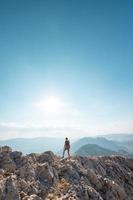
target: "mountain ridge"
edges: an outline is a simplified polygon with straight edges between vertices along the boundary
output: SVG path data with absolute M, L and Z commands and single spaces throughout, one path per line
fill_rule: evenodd
M 99 156 L 114 155 L 118 155 L 122 154 L 122 153 L 110 150 L 99 146 L 100 145 L 92 144 L 88 144 L 81 146 L 75 153 L 75 155 L 84 156 Z
M 17 151 L 13 151 L 10 147 L 6 146 L 2 146 L 0 150 L 0 199 L 3 200 L 75 200 L 111 200 L 132 200 L 133 188 L 133 159 L 125 157 L 119 156 L 101 156 L 87 157 L 77 156 L 71 157 L 71 160 L 67 159 L 62 159 L 55 155 L 51 151 L 47 151 L 42 153 L 32 153 L 27 155 L 23 155 L 22 152 Z
M 122 150 L 120 149 L 127 150 L 125 146 L 121 146 L 123 145 L 121 143 L 117 143 L 116 141 L 109 140 L 103 137 L 83 137 L 72 144 L 72 151 L 74 152 L 78 150 L 78 149 L 84 145 L 89 144 L 95 144 L 100 146 L 100 147 L 108 149 L 108 150 L 117 151 Z

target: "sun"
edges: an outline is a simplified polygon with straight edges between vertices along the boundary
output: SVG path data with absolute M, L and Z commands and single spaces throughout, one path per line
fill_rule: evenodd
M 60 112 L 63 106 L 63 104 L 61 100 L 57 97 L 53 96 L 50 96 L 44 99 L 44 100 L 37 103 L 37 106 L 44 110 L 46 111 L 44 112 L 52 113 L 56 113 Z
M 59 112 L 61 108 L 61 101 L 56 97 L 52 96 L 48 98 L 44 101 L 44 106 L 46 111 L 47 110 L 49 112 Z

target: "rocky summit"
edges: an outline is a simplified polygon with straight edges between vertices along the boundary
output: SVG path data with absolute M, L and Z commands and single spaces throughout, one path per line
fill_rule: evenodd
M 110 156 L 88 157 L 82 157 L 78 156 L 73 157 L 69 160 L 65 159 L 63 160 L 55 155 L 50 151 L 45 152 L 41 154 L 37 154 L 33 153 L 32 154 L 24 155 L 20 152 L 14 151 L 8 146 L 3 146 L 0 150 L 0 200 L 68 200 L 127 200 L 133 200 L 133 159 L 119 156 Z

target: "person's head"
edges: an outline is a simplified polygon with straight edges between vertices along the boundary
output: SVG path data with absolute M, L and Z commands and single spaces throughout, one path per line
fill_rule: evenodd
M 67 136 L 65 139 L 66 140 L 68 140 Z

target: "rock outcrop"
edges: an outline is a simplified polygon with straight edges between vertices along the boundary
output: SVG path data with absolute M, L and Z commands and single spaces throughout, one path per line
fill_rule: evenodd
M 133 200 L 133 159 L 125 157 L 117 156 L 84 157 L 80 157 L 78 156 L 72 157 L 70 161 L 66 159 L 62 160 L 51 152 L 49 151 L 45 152 L 41 154 L 37 154 L 33 153 L 28 155 L 24 155 L 20 152 L 16 151 L 12 151 L 10 147 L 5 146 L 0 148 L 0 200 L 68 200 L 113 200 Z

